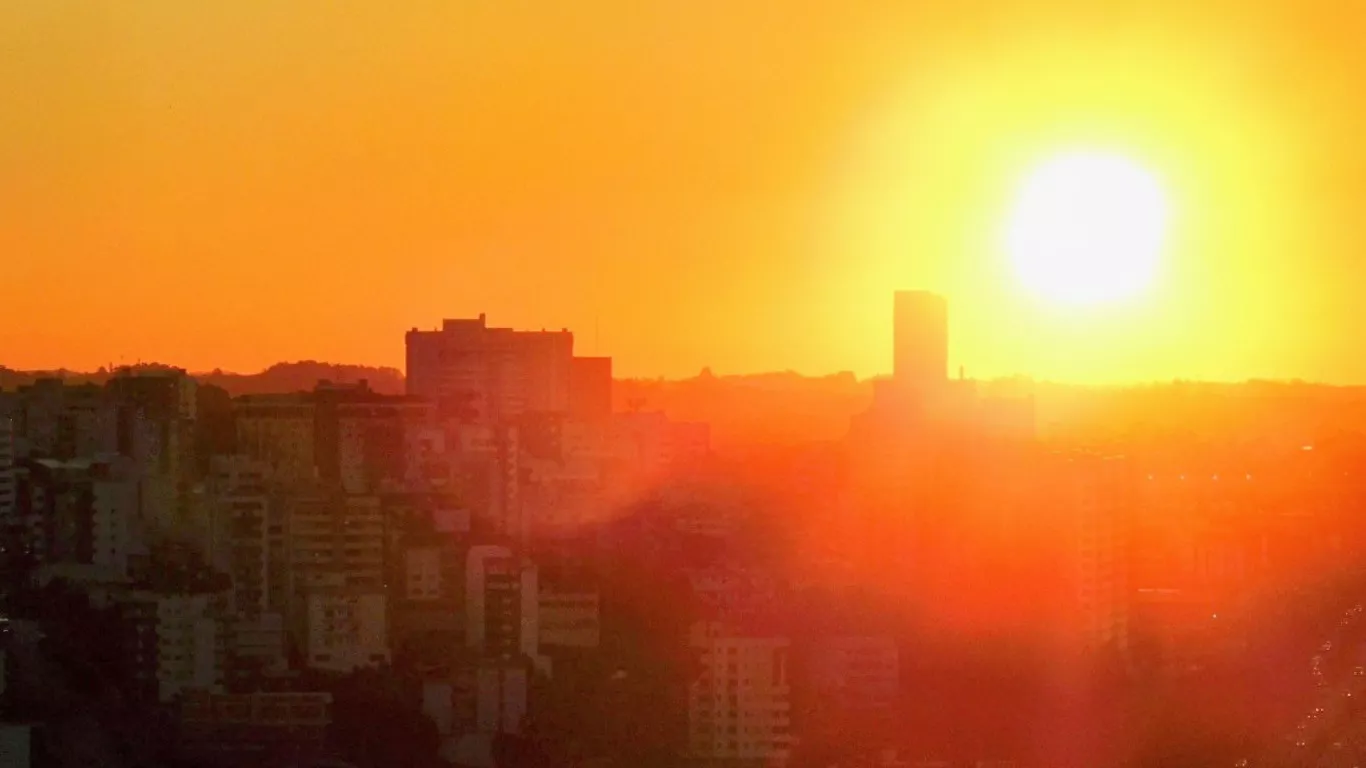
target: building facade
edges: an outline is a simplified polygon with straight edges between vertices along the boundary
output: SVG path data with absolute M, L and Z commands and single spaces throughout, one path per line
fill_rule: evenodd
M 305 600 L 306 609 L 302 651 L 307 666 L 316 669 L 347 673 L 360 668 L 384 665 L 390 660 L 386 595 L 379 590 L 330 586 L 320 586 L 308 589 Z
M 539 625 L 538 572 L 536 566 L 501 546 L 474 546 L 467 554 L 465 611 L 466 615 L 465 646 L 489 658 L 513 659 L 521 656 L 536 658 L 539 650 Z
M 14 519 L 17 504 L 16 473 L 16 455 L 14 419 L 9 409 L 9 402 L 0 394 L 0 526 L 8 527 Z
M 702 673 L 690 686 L 688 752 L 696 760 L 723 762 L 783 763 L 790 755 L 793 744 L 791 687 L 788 664 L 791 642 L 786 635 L 739 631 L 720 622 L 702 621 L 692 624 L 689 642 L 701 656 Z
M 542 588 L 538 595 L 539 609 L 538 626 L 541 649 L 593 649 L 599 646 L 601 638 L 601 596 L 597 590 L 551 589 Z
M 948 361 L 948 329 L 947 302 L 942 296 L 924 291 L 897 291 L 894 297 L 894 347 L 893 378 L 899 384 L 911 387 L 931 387 L 940 385 L 947 379 Z
M 185 691 L 221 692 L 223 688 L 226 656 L 225 634 L 222 630 L 222 608 L 216 595 L 210 594 L 157 595 L 156 600 L 156 650 L 158 697 L 163 702 L 171 701 Z
M 446 415 L 465 421 L 494 422 L 516 418 L 526 412 L 568 413 L 574 336 L 568 330 L 531 332 L 489 327 L 483 313 L 476 319 L 446 319 L 439 330 L 424 331 L 414 328 L 406 335 L 407 393 L 432 400 L 444 407 Z

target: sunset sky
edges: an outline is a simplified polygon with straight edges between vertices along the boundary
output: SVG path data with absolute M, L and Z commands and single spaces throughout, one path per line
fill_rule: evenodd
M 402 366 L 404 330 L 485 311 L 500 326 L 573 328 L 580 354 L 612 354 L 621 376 L 786 370 L 889 372 L 891 292 L 898 287 L 939 290 L 950 296 L 951 364 L 977 377 L 1014 374 L 1081 382 L 1266 376 L 1366 383 L 1366 232 L 1366 12 L 1346 3 L 1280 2 L 746 2 L 735 0 L 409 0 L 399 3 L 8 0 L 0 9 L 0 366 L 89 368 L 136 359 L 247 372 L 296 358 Z M 1132 158 L 1161 180 L 1172 214 L 1158 282 L 1134 303 L 1069 309 L 1023 293 L 1001 252 L 1001 229 L 1022 175 L 1055 152 L 1099 147 Z

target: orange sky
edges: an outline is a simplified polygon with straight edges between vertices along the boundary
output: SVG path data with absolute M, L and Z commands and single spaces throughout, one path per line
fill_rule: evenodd
M 611 354 L 625 376 L 773 370 L 882 372 L 890 369 L 890 291 L 923 286 L 951 295 L 952 364 L 980 376 L 1019 373 L 1075 381 L 1272 376 L 1366 382 L 1358 308 L 1366 281 L 1357 211 L 1366 201 L 1365 13 L 1344 3 L 1120 3 L 544 0 L 407 0 L 402 3 L 10 0 L 0 15 L 0 365 L 91 368 L 122 357 L 246 371 L 296 358 L 402 365 L 404 329 L 485 311 L 498 325 L 575 328 L 581 352 Z M 1174 217 L 1162 278 L 1142 302 L 1120 308 L 1062 311 L 1021 295 L 997 245 L 1011 190 L 1022 172 L 1054 150 L 1095 145 L 1130 155 L 1164 180 Z

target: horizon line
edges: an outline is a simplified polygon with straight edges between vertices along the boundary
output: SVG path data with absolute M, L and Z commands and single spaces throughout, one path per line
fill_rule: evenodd
M 961 379 L 946 375 L 944 382 L 967 381 L 977 383 L 1027 383 L 1032 385 L 1059 386 L 1098 389 L 1118 389 L 1187 384 L 1218 386 L 1256 385 L 1307 386 L 1345 389 L 1366 387 L 1366 381 L 1355 383 L 1339 383 L 1298 378 L 1250 377 L 1238 380 L 1184 378 L 1152 379 L 1123 382 L 1083 382 L 1036 378 L 1028 374 L 1017 373 L 986 377 Z M 193 378 L 217 376 L 246 377 L 263 376 L 276 367 L 313 365 L 335 368 L 357 368 L 397 374 L 400 379 L 406 380 L 406 371 L 395 366 L 375 365 L 360 363 L 336 363 L 311 359 L 295 360 L 282 360 L 251 373 L 224 369 L 198 370 L 163 362 L 142 362 L 88 370 L 73 368 L 12 368 L 0 362 L 0 372 L 44 378 L 57 378 L 110 375 L 122 370 L 153 368 L 178 370 Z M 613 376 L 612 381 L 681 382 L 703 379 L 708 373 L 715 379 L 734 379 L 770 376 L 792 376 L 812 380 L 851 377 L 857 384 L 892 380 L 892 372 L 861 376 L 848 369 L 816 374 L 806 373 L 791 368 L 739 373 L 717 373 L 709 366 L 703 366 L 696 374 L 681 376 L 653 375 Z

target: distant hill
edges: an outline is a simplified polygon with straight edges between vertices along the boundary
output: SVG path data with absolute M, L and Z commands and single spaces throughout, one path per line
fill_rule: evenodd
M 364 379 L 373 390 L 386 394 L 402 394 L 405 390 L 403 373 L 394 368 L 336 364 L 313 361 L 301 361 L 289 363 L 278 363 L 256 374 L 242 374 L 216 370 L 209 372 L 190 372 L 202 384 L 220 387 L 233 396 L 240 395 L 291 392 L 312 390 L 318 381 L 324 379 L 342 383 L 351 383 Z M 38 378 L 59 377 L 72 384 L 87 383 L 102 384 L 114 374 L 104 367 L 94 372 L 82 372 L 65 370 L 51 371 L 18 371 L 0 367 L 0 390 L 12 390 L 19 386 L 28 385 Z M 173 368 L 162 364 L 142 364 L 130 367 L 134 370 L 149 372 Z
M 301 361 L 292 363 L 279 363 L 257 374 L 238 374 L 219 371 L 193 374 L 200 382 L 221 387 L 233 395 L 310 391 L 321 380 L 329 380 L 336 383 L 354 383 L 364 379 L 372 390 L 384 394 L 402 395 L 405 390 L 404 374 L 396 368 L 332 364 L 313 361 Z

